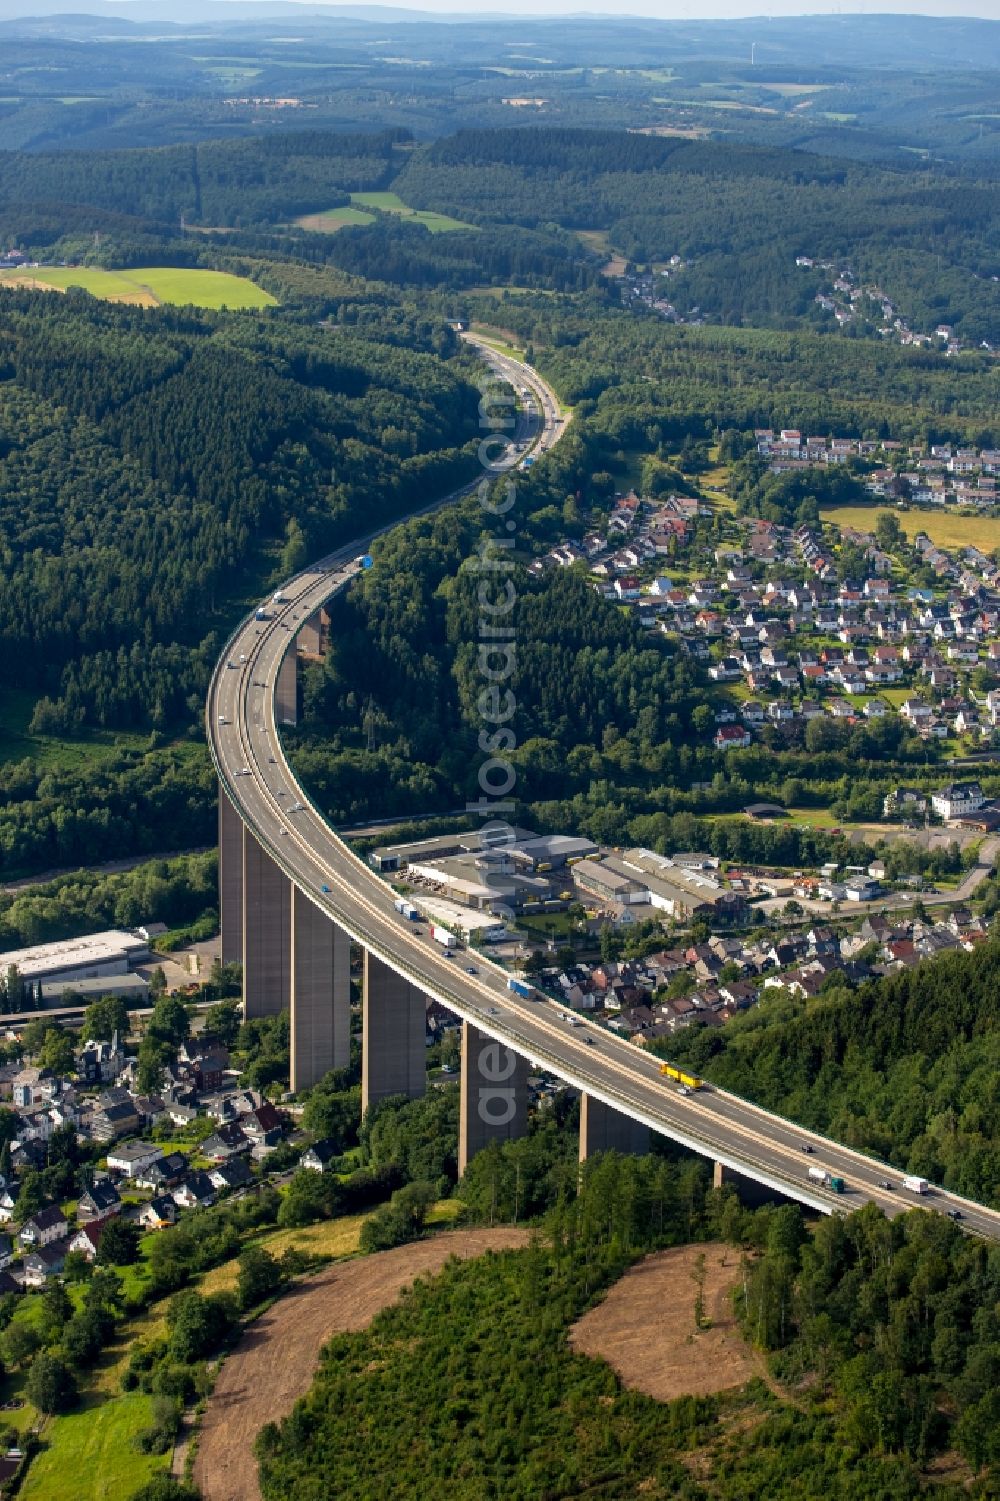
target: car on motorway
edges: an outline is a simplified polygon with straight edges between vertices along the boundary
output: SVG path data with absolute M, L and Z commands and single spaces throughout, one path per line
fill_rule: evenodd
M 802 1151 L 808 1154 L 812 1154 L 814 1150 L 813 1146 L 807 1142 L 802 1142 L 800 1145 Z
M 592 1046 L 596 1045 L 595 1040 L 591 1035 L 586 1035 L 583 1040 L 587 1046 Z
M 230 722 L 227 717 L 224 713 L 220 713 L 218 717 L 218 722 L 224 726 Z
M 237 665 L 234 661 L 230 660 L 227 663 L 227 668 L 230 670 L 236 670 Z
M 894 1190 L 895 1186 L 890 1180 L 879 1180 L 878 1185 L 879 1188 L 885 1190 Z
M 329 894 L 331 889 L 329 885 L 324 883 L 320 887 L 321 892 L 325 894 Z
M 288 830 L 282 826 L 279 830 L 280 835 L 287 836 Z
M 947 1210 L 948 1217 L 956 1221 L 963 1219 L 963 1212 L 955 1208 Z
M 466 972 L 469 974 L 474 975 L 478 974 L 477 966 L 471 965 L 466 967 Z
M 692 1094 L 691 1087 L 681 1084 L 678 1089 L 678 1093 L 684 1096 L 688 1096 Z
M 453 959 L 455 956 L 455 951 L 451 949 L 445 949 L 443 952 L 443 956 L 447 959 Z
M 303 810 L 305 805 L 300 801 L 296 801 L 291 804 L 291 811 L 299 811 Z

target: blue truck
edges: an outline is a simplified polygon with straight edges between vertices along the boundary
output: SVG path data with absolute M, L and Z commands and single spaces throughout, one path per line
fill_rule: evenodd
M 538 992 L 524 980 L 511 976 L 507 982 L 507 988 L 513 992 L 526 999 L 539 999 Z

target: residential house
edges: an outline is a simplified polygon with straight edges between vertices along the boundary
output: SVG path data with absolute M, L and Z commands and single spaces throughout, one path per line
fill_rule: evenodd
M 107 1155 L 107 1164 L 109 1171 L 122 1174 L 127 1179 L 136 1180 L 146 1168 L 163 1156 L 162 1147 L 149 1142 L 135 1141 L 110 1149 Z
M 135 1221 L 144 1229 L 159 1230 L 174 1224 L 178 1216 L 178 1206 L 169 1194 L 156 1195 L 145 1204 L 139 1207 L 135 1215 Z
M 23 1224 L 19 1233 L 19 1239 L 22 1247 L 45 1247 L 66 1236 L 68 1229 L 68 1222 L 57 1204 L 40 1210 Z
M 49 1278 L 62 1272 L 68 1247 L 66 1239 L 34 1248 L 24 1254 L 22 1280 L 25 1287 L 45 1287 Z
M 207 1173 L 200 1170 L 191 1173 L 188 1178 L 171 1191 L 174 1202 L 182 1208 L 206 1207 L 212 1204 L 215 1198 L 215 1189 Z
M 234 1157 L 217 1165 L 208 1171 L 208 1176 L 214 1188 L 219 1191 L 230 1191 L 248 1186 L 255 1181 L 252 1169 L 244 1157 Z
M 250 1152 L 252 1143 L 239 1122 L 232 1121 L 224 1124 L 202 1144 L 202 1155 L 214 1161 L 224 1161 L 235 1155 Z
M 189 1160 L 183 1152 L 174 1151 L 162 1155 L 141 1169 L 134 1179 L 138 1186 L 147 1187 L 158 1193 L 181 1181 L 189 1170 Z
M 110 1179 L 98 1179 L 93 1185 L 82 1193 L 77 1203 L 77 1219 L 82 1223 L 102 1219 L 121 1211 L 121 1199 L 116 1187 Z
M 984 806 L 986 799 L 978 782 L 948 784 L 932 794 L 931 805 L 934 812 L 947 821 L 964 817 L 976 812 Z
M 901 813 L 905 815 L 923 815 L 927 809 L 927 797 L 918 789 L 900 786 L 895 788 L 885 796 L 883 806 L 885 817 L 893 817 Z
M 736 725 L 724 725 L 717 729 L 714 738 L 715 747 L 720 750 L 729 750 L 749 747 L 752 741 L 749 730 L 742 726 Z
M 305 1150 L 299 1158 L 298 1167 L 322 1173 L 329 1168 L 330 1163 L 338 1159 L 341 1154 L 335 1144 L 330 1139 L 321 1139 Z
M 90 1264 L 96 1259 L 104 1230 L 115 1216 L 109 1216 L 102 1219 L 93 1220 L 79 1229 L 75 1234 L 70 1237 L 68 1249 L 83 1255 Z

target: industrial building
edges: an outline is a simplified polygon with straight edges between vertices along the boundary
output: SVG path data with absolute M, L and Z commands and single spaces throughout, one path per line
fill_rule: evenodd
M 149 940 L 136 933 L 120 930 L 110 930 L 78 938 L 58 941 L 6 952 L 0 956 L 0 964 L 6 969 L 15 966 L 22 980 L 53 984 L 63 987 L 82 981 L 127 974 L 131 967 L 150 958 Z
M 601 901 L 628 904 L 640 904 L 649 901 L 649 895 L 645 880 L 635 873 L 623 870 L 620 864 L 614 863 L 609 859 L 602 861 L 582 859 L 573 866 L 573 881 L 580 891 Z
M 478 939 L 487 943 L 500 942 L 509 935 L 505 922 L 497 920 L 490 914 L 436 897 L 428 897 L 420 894 L 420 908 L 431 921 L 459 934 L 467 941 Z
M 487 830 L 463 830 L 452 834 L 433 836 L 426 839 L 397 845 L 376 848 L 369 855 L 369 863 L 382 874 L 409 868 L 414 863 L 426 863 L 467 854 L 476 854 L 492 848 L 508 849 L 514 846 L 522 847 L 535 841 L 536 836 L 526 829 L 513 828 L 513 840 L 491 838 Z
M 125 998 L 130 1007 L 136 1008 L 146 1006 L 149 996 L 149 982 L 139 974 L 128 973 L 100 978 L 83 979 L 68 982 L 64 980 L 43 982 L 41 986 L 43 1005 L 59 1007 L 67 990 L 71 991 L 74 998 L 86 1003 L 108 996 Z
M 517 870 L 508 851 L 498 849 L 437 859 L 432 862 L 411 860 L 406 868 L 408 877 L 423 883 L 447 898 L 461 905 L 500 915 L 550 899 L 550 884 L 544 877 L 527 874 Z

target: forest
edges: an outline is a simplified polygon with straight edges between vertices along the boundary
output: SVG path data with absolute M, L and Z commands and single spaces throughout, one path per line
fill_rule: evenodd
M 392 169 L 394 145 L 408 133 L 393 130 L 369 135 L 348 135 L 317 131 L 282 134 L 261 139 L 212 140 L 168 147 L 104 152 L 62 150 L 49 153 L 0 152 L 0 194 L 7 219 L 51 205 L 71 205 L 176 227 L 181 223 L 229 226 L 280 222 L 306 212 L 350 202 L 350 192 L 381 187 Z
M 933 352 L 801 331 L 670 326 L 658 319 L 555 299 L 524 297 L 503 303 L 503 322 L 528 343 L 540 367 L 568 403 L 581 406 L 588 423 L 620 448 L 647 451 L 664 441 L 678 449 L 687 435 L 700 440 L 717 430 L 799 426 L 805 431 L 931 442 L 966 440 L 984 443 L 996 435 L 995 370 L 988 360 L 973 355 L 959 364 Z
M 950 181 L 919 171 L 890 171 L 775 147 L 640 135 L 536 128 L 501 131 L 461 131 L 411 155 L 393 187 L 406 201 L 480 223 L 513 222 L 533 227 L 553 222 L 576 230 L 600 229 L 629 261 L 663 263 L 677 255 L 685 265 L 670 280 L 670 298 L 684 313 L 697 308 L 711 322 L 791 327 L 808 316 L 818 287 L 817 277 L 794 264 L 800 254 L 850 265 L 860 280 L 879 283 L 916 328 L 947 322 L 972 343 L 1000 340 L 1000 302 L 992 279 L 1000 206 L 1000 190 L 990 182 Z
M 363 330 L 305 329 L 288 322 L 109 307 L 86 298 L 0 293 L 0 488 L 4 563 L 0 583 L 0 683 L 39 690 L 36 729 L 47 734 L 78 729 L 87 724 L 169 728 L 198 718 L 207 677 L 238 602 L 259 590 L 274 567 L 286 573 L 358 527 L 397 515 L 428 487 L 444 490 L 467 471 L 460 446 L 472 433 L 473 394 L 465 378 L 430 353 L 382 340 L 372 321 Z
M 349 134 L 395 126 L 428 140 L 456 131 L 535 123 L 605 129 L 674 130 L 695 138 L 744 139 L 908 167 L 917 154 L 938 170 L 996 171 L 1000 138 L 994 119 L 997 28 L 967 16 L 958 27 L 931 16 L 865 15 L 848 26 L 832 15 L 771 16 L 764 32 L 756 21 L 576 16 L 571 26 L 548 16 L 466 16 L 454 27 L 418 19 L 308 11 L 289 19 L 188 10 L 179 26 L 116 10 L 113 19 L 76 12 L 34 22 L 14 0 L 4 0 L 0 49 L 9 66 L 8 92 L 0 99 L 0 149 L 46 153 L 62 148 L 102 151 L 125 146 L 163 146 L 239 136 L 266 138 L 310 127 Z M 527 64 L 543 93 L 531 110 L 509 104 L 511 79 Z

